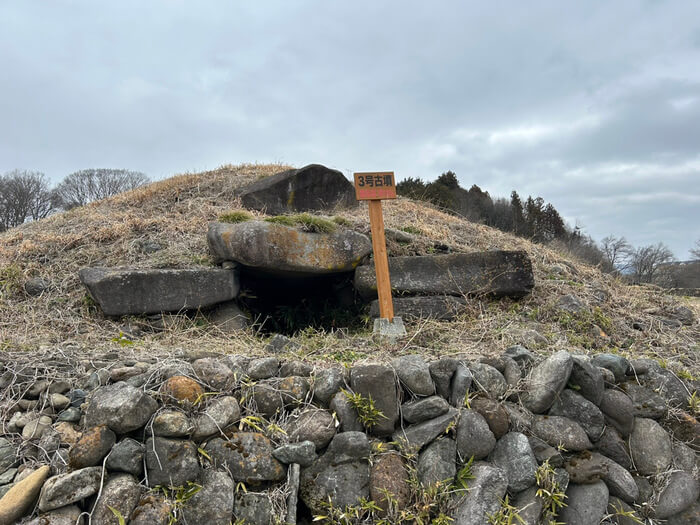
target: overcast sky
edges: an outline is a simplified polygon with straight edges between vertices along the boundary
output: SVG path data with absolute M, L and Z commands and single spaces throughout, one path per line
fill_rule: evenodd
M 394 170 L 399 179 L 411 176 L 431 180 L 445 170 L 454 170 L 464 188 L 476 184 L 494 196 L 509 196 L 512 189 L 551 201 L 571 225 L 578 224 L 598 241 L 608 234 L 623 235 L 636 246 L 664 241 L 681 260 L 700 234 L 700 1 L 481 2 L 453 1 L 186 1 L 171 0 L 69 1 L 0 0 L 0 174 L 15 168 L 44 171 L 54 182 L 83 167 L 110 167 L 140 170 L 154 178 L 241 162 L 321 163 L 344 171 Z

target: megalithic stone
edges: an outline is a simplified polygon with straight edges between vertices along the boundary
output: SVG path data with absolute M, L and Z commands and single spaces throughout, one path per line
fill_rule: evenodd
M 525 251 L 491 251 L 484 252 L 428 256 L 405 256 L 389 258 L 389 266 L 392 290 L 396 293 L 419 295 L 490 295 L 500 297 L 522 297 L 530 293 L 535 284 L 531 261 Z M 369 299 L 377 297 L 376 279 L 373 265 L 369 264 L 356 268 L 354 284 L 357 291 L 364 297 Z

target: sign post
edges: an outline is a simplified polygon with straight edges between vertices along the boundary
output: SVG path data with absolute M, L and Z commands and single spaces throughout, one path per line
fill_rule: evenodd
M 357 200 L 368 200 L 371 232 L 376 276 L 380 315 L 380 319 L 375 320 L 374 332 L 389 338 L 394 339 L 406 334 L 402 319 L 394 316 L 386 243 L 381 200 L 397 198 L 394 172 L 367 172 L 365 173 L 355 173 L 354 177 Z

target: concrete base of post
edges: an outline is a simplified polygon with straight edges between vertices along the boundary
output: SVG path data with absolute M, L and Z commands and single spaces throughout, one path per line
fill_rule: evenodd
M 386 339 L 393 343 L 402 337 L 406 336 L 407 334 L 404 324 L 401 317 L 394 317 L 391 322 L 386 318 L 378 318 L 374 320 L 374 326 L 373 333 L 380 336 L 382 339 Z

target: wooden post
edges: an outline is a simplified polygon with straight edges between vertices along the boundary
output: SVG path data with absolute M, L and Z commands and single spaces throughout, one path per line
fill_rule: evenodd
M 388 261 L 386 246 L 385 232 L 382 211 L 381 200 L 369 200 L 369 211 L 374 257 L 379 303 L 380 317 L 387 319 L 392 323 L 394 317 Z
M 368 173 L 354 173 L 357 200 L 369 200 L 369 212 L 377 285 L 380 314 L 380 318 L 385 319 L 392 324 L 394 320 L 394 315 L 386 243 L 381 201 L 383 199 L 396 199 L 394 172 L 372 172 Z

